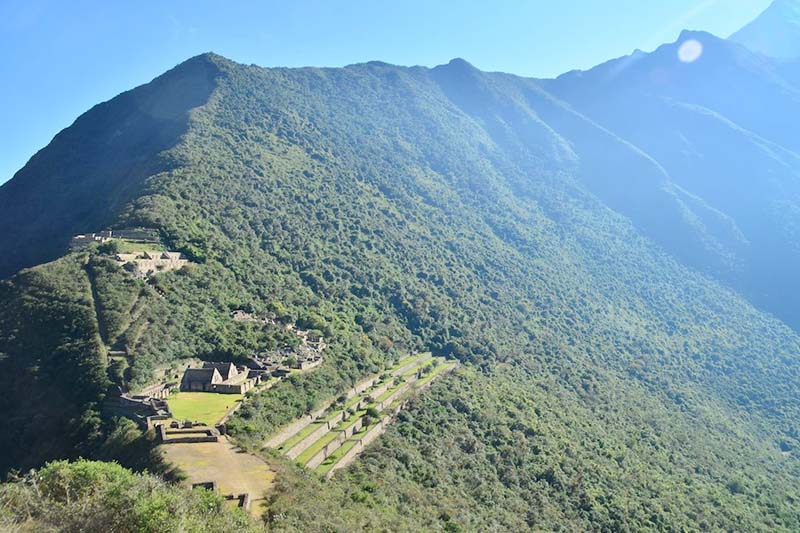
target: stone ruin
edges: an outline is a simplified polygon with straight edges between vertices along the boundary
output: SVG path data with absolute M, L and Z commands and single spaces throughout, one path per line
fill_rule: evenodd
M 158 273 L 165 272 L 178 269 L 190 262 L 179 252 L 168 252 L 146 251 L 140 253 L 122 254 L 122 253 L 114 255 L 114 260 L 126 270 L 136 277 L 142 279 L 147 279 Z

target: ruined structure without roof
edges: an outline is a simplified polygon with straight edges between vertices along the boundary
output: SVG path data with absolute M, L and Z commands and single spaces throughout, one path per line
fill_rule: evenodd
M 97 232 L 79 234 L 72 236 L 69 246 L 70 250 L 76 250 L 84 248 L 93 243 L 103 243 L 113 239 L 121 239 L 144 243 L 157 243 L 161 241 L 157 230 L 150 228 L 127 228 L 118 230 L 105 230 Z
M 160 272 L 165 272 L 177 269 L 188 263 L 188 260 L 179 252 L 168 251 L 164 252 L 156 251 L 146 251 L 136 254 L 116 254 L 114 258 L 117 263 L 137 277 L 144 279 L 148 278 Z
M 100 243 L 107 242 L 111 237 L 112 231 L 102 231 L 95 233 L 90 233 L 74 235 L 71 240 L 69 246 L 70 250 L 76 250 L 81 249 L 93 243 Z

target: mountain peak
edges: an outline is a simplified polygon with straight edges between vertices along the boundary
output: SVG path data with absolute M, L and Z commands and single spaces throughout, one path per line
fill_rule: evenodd
M 446 66 L 452 69 L 460 70 L 465 71 L 469 71 L 478 70 L 470 63 L 462 58 L 454 58 L 450 60 Z
M 764 55 L 785 59 L 800 58 L 800 0 L 775 0 L 767 9 L 754 20 L 732 35 L 730 39 Z

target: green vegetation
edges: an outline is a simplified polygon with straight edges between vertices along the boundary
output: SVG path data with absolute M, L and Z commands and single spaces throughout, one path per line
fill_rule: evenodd
M 378 402 L 382 402 L 398 390 L 402 385 L 403 384 L 399 384 L 389 388 L 380 395 L 375 399 Z
M 325 422 L 322 420 L 316 420 L 308 425 L 282 444 L 278 449 L 280 451 L 287 452 L 293 448 L 297 444 L 322 426 Z
M 368 427 L 383 416 L 375 403 L 348 416 L 343 410 L 371 397 L 374 390 L 384 385 L 386 382 L 379 381 L 366 390 L 352 397 L 340 406 L 342 397 L 338 398 L 324 415 L 287 440 L 277 451 L 287 453 L 298 443 L 316 431 L 322 426 L 328 425 L 336 418 L 345 415 L 332 429 L 307 446 L 295 459 L 299 463 L 304 465 L 326 446 L 340 436 L 340 432 L 348 429 L 361 420 L 364 427 Z M 384 401 L 399 390 L 414 373 L 422 372 L 430 377 L 426 381 L 433 378 L 441 372 L 434 373 L 432 369 L 445 366 L 440 364 L 443 359 L 438 357 L 431 360 L 417 361 L 414 367 L 393 379 L 394 386 L 388 388 L 374 400 L 379 403 Z M 404 359 L 400 364 L 391 369 L 395 370 L 421 357 L 410 357 Z M 396 401 L 393 405 L 401 402 L 411 394 L 413 390 Z M 328 470 L 333 467 L 336 461 L 328 461 Z M 357 435 L 363 434 L 366 430 L 360 430 Z M 446 366 L 451 368 L 456 363 L 452 363 Z M 355 436 L 356 441 L 361 437 Z
M 419 358 L 423 354 L 411 354 L 399 360 L 389 371 L 390 372 L 394 371 L 406 365 Z
M 331 431 L 319 439 L 307 448 L 299 455 L 295 459 L 299 464 L 304 464 L 321 450 L 328 444 L 334 440 L 340 434 L 336 431 Z
M 363 415 L 367 413 L 368 409 L 362 409 L 357 411 L 353 414 L 343 420 L 339 426 L 337 426 L 337 429 L 345 430 L 348 429 L 358 421 Z
M 7 531 L 124 531 L 151 532 L 175 531 L 190 532 L 223 531 L 258 531 L 262 529 L 242 511 L 230 509 L 220 495 L 206 490 L 194 490 L 172 486 L 149 474 L 139 475 L 112 463 L 81 461 L 70 463 L 61 461 L 50 463 L 39 471 L 13 482 L 0 486 L 0 529 Z
M 414 387 L 418 388 L 423 386 L 434 379 L 441 374 L 453 368 L 455 363 L 444 363 L 436 366 L 431 369 L 426 373 L 420 379 L 414 383 Z
M 365 397 L 364 394 L 358 394 L 360 395 L 355 395 L 350 398 L 342 404 L 342 409 L 346 410 L 352 407 L 357 404 Z
M 99 246 L 99 249 L 102 253 L 111 255 L 116 254 L 122 254 L 139 253 L 147 251 L 167 251 L 167 249 L 163 244 L 138 241 L 133 240 L 113 238 Z
M 176 420 L 186 420 L 203 422 L 207 425 L 212 426 L 219 422 L 244 396 L 240 394 L 221 394 L 205 392 L 179 392 L 171 394 L 167 401 L 173 416 Z
M 151 160 L 143 178 L 123 188 L 116 173 L 107 182 L 122 198 L 119 209 L 107 210 L 111 202 L 76 203 L 94 227 L 157 227 L 166 245 L 194 259 L 193 267 L 158 275 L 148 283 L 131 280 L 93 248 L 23 272 L 0 284 L 0 411 L 9 422 L 0 436 L 2 470 L 35 466 L 51 458 L 98 454 L 115 425 L 98 414 L 112 378 L 137 386 L 152 380 L 152 370 L 178 358 L 232 359 L 298 342 L 281 324 L 311 324 L 329 339 L 325 364 L 313 372 L 294 375 L 246 401 L 228 427 L 234 438 L 247 449 L 258 449 L 273 431 L 350 389 L 361 377 L 384 371 L 411 350 L 429 349 L 464 363 L 450 378 L 434 383 L 358 461 L 329 482 L 282 461 L 266 521 L 275 531 L 354 530 L 427 531 L 532 530 L 800 530 L 799 492 L 800 338 L 782 323 L 756 310 L 737 294 L 677 263 L 584 185 L 593 170 L 582 144 L 605 138 L 618 161 L 642 162 L 639 152 L 549 99 L 532 81 L 479 72 L 460 62 L 432 70 L 371 64 L 338 69 L 258 69 L 206 55 L 172 73 L 194 88 L 208 82 L 206 69 L 195 73 L 197 63 L 213 65 L 214 93 L 187 117 L 185 134 Z M 45 176 L 63 160 L 74 186 L 94 190 L 97 169 L 83 181 L 81 165 L 54 143 L 21 176 Z M 99 130 L 70 149 L 92 151 L 118 127 L 102 107 L 83 118 Z M 105 355 L 109 346 L 125 346 L 129 368 L 108 376 Z M 279 326 L 236 323 L 229 316 L 235 308 L 276 317 Z M 147 97 L 179 92 L 167 79 L 145 89 Z
M 323 475 L 327 474 L 342 457 L 357 444 L 357 440 L 348 439 L 319 465 L 316 470 L 319 474 Z

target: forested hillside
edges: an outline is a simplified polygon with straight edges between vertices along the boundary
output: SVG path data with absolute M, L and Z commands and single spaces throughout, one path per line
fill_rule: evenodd
M 179 357 L 234 357 L 279 340 L 280 331 L 233 323 L 228 312 L 241 307 L 323 331 L 332 344 L 320 371 L 294 377 L 252 399 L 229 424 L 241 445 L 257 448 L 271 431 L 407 350 L 428 348 L 466 363 L 413 404 L 361 460 L 328 483 L 275 459 L 281 470 L 266 519 L 275 530 L 626 530 L 630 529 L 793 530 L 800 528 L 798 440 L 800 339 L 790 327 L 757 309 L 680 255 L 681 243 L 718 259 L 712 240 L 727 250 L 747 239 L 726 214 L 679 185 L 666 166 L 622 134 L 553 95 L 545 83 L 482 72 L 459 60 L 433 70 L 372 63 L 337 69 L 262 69 L 208 54 L 178 67 L 171 74 L 203 88 L 214 71 L 214 89 L 187 114 L 186 130 L 117 210 L 94 204 L 82 230 L 139 226 L 158 228 L 164 243 L 192 259 L 190 267 L 156 276 L 152 282 L 132 281 L 95 247 L 22 272 L 3 283 L 0 294 L 0 380 L 10 388 L 21 373 L 42 395 L 69 390 L 78 377 L 92 384 L 37 416 L 19 416 L 0 446 L 17 451 L 3 468 L 35 465 L 47 459 L 101 450 L 112 423 L 100 420 L 96 403 L 110 382 L 103 370 L 107 348 L 125 346 L 131 359 L 130 381 L 142 384 L 155 366 Z M 48 424 L 62 449 L 23 448 L 40 424 Z M 0 206 L 11 190 L 25 203 L 28 172 L 44 180 L 49 174 L 26 169 L 0 191 Z M 26 395 L 4 397 L 3 413 L 26 413 Z M 76 170 L 66 189 L 82 189 L 90 178 Z M 56 234 L 65 244 L 75 225 Z M 658 225 L 668 221 L 674 240 Z M 57 153 L 47 147 L 38 158 Z
M 688 228 L 665 223 L 648 230 L 648 234 L 687 264 L 736 288 L 756 305 L 778 316 L 797 330 L 800 326 L 800 311 L 791 296 L 800 293 L 796 272 L 800 266 L 800 144 L 795 117 L 800 116 L 800 68 L 797 63 L 771 59 L 748 51 L 744 47 L 701 32 L 684 32 L 675 43 L 663 46 L 651 54 L 640 54 L 611 61 L 587 72 L 574 72 L 544 83 L 549 90 L 604 127 L 635 144 L 662 167 L 675 187 L 683 191 L 680 203 L 683 209 L 710 215 L 691 216 Z M 625 195 L 619 204 L 619 210 L 635 218 L 637 211 L 655 207 L 638 195 Z M 676 61 L 681 45 L 689 40 L 701 43 L 702 55 L 692 63 Z M 609 194 L 607 185 L 598 190 L 599 195 Z

